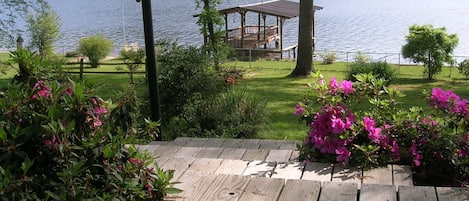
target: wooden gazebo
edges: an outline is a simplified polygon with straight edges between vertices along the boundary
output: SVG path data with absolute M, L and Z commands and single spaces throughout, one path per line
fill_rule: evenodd
M 222 38 L 229 46 L 237 51 L 249 51 L 253 50 L 258 51 L 263 51 L 267 53 L 279 53 L 282 59 L 283 52 L 293 50 L 294 53 L 297 45 L 290 46 L 285 48 L 283 44 L 283 27 L 285 20 L 297 17 L 299 16 L 300 3 L 284 0 L 273 0 L 266 2 L 244 5 L 219 10 L 220 14 L 224 16 L 225 22 L 225 36 Z M 228 19 L 228 15 L 240 13 L 240 26 L 229 29 Z M 249 12 L 257 13 L 258 20 L 256 25 L 247 25 L 246 14 Z M 267 16 L 272 16 L 276 18 L 276 23 L 272 25 L 267 25 L 266 20 Z M 323 8 L 315 5 L 313 11 L 313 39 L 314 37 L 314 12 Z

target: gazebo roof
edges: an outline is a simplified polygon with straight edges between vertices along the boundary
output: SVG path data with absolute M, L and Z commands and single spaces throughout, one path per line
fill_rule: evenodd
M 290 19 L 289 18 L 299 17 L 299 13 L 300 3 L 284 0 L 273 0 L 265 2 L 258 3 L 245 5 L 228 8 L 220 10 L 218 11 L 222 14 L 227 14 L 244 11 L 249 11 L 274 16 Z M 314 10 L 320 10 L 323 8 L 318 6 L 314 6 Z

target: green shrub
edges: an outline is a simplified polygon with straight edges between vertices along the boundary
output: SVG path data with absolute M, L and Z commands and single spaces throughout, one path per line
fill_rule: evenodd
M 210 62 L 204 52 L 200 49 L 192 47 L 184 47 L 180 46 L 175 43 L 165 43 L 160 46 L 161 55 L 158 56 L 159 68 L 159 75 L 158 79 L 160 92 L 161 110 L 163 121 L 167 121 L 173 117 L 180 115 L 186 105 L 199 99 L 211 99 L 223 90 L 223 82 L 214 70 L 210 66 Z
M 173 124 L 179 127 L 173 126 L 176 132 L 178 131 L 186 136 L 201 137 L 213 137 L 236 138 L 253 138 L 264 121 L 265 109 L 266 103 L 260 100 L 251 94 L 247 93 L 246 90 L 240 89 L 233 87 L 215 99 L 210 99 L 195 101 L 187 105 L 184 109 L 184 111 L 180 118 L 174 121 Z
M 323 61 L 321 62 L 324 64 L 333 64 L 337 58 L 337 54 L 333 52 L 327 52 L 329 53 L 325 53 L 319 54 L 319 55 Z
M 354 77 L 359 74 L 372 74 L 374 77 L 384 79 L 388 84 L 395 76 L 395 72 L 392 67 L 392 66 L 388 64 L 385 62 L 377 62 L 365 63 L 358 62 L 351 64 L 351 66 L 347 72 L 346 75 L 346 79 L 349 80 L 353 81 L 357 81 L 358 80 Z
M 104 58 L 110 53 L 111 53 L 113 46 L 113 42 L 109 39 L 106 38 L 102 35 L 94 35 L 88 37 L 82 38 L 79 42 L 79 52 L 84 55 L 87 56 L 91 64 L 91 67 L 96 68 L 99 66 L 99 61 Z
M 354 63 L 363 64 L 372 62 L 371 61 L 371 60 L 370 56 L 367 55 L 361 52 L 358 52 L 358 54 L 354 56 Z
M 466 59 L 464 60 L 460 63 L 458 68 L 460 73 L 466 77 L 467 78 L 469 78 L 469 59 Z

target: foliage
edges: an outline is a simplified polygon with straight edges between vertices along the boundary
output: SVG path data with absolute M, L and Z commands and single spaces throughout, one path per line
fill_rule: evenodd
M 430 115 L 425 114 L 421 108 L 414 107 L 407 110 L 399 110 L 395 108 L 399 104 L 398 98 L 403 96 L 400 92 L 384 86 L 384 80 L 375 78 L 371 75 L 362 74 L 357 77 L 358 82 L 353 83 L 344 79 L 340 85 L 333 77 L 328 85 L 320 76 L 319 82 L 312 85 L 318 95 L 308 97 L 297 105 L 296 115 L 300 115 L 310 128 L 304 144 L 300 146 L 301 158 L 308 161 L 318 161 L 337 162 L 365 168 L 393 163 L 411 165 L 419 182 L 434 185 L 467 185 L 469 181 L 469 142 L 469 109 L 466 99 L 462 99 L 451 91 L 447 91 L 435 87 L 429 95 L 429 105 L 436 110 Z M 368 105 L 360 107 L 360 101 L 367 101 Z
M 384 62 L 374 62 L 368 63 L 358 62 L 354 62 L 356 63 L 352 63 L 350 67 L 346 73 L 346 79 L 349 80 L 353 81 L 357 81 L 357 80 L 356 76 L 360 74 L 371 74 L 378 79 L 381 78 L 385 80 L 387 85 L 388 83 L 392 81 L 396 74 L 393 68 L 388 63 Z
M 333 52 L 326 52 L 328 53 L 323 53 L 319 54 L 319 55 L 323 61 L 322 60 L 322 64 L 330 64 L 334 63 L 337 58 L 337 54 Z
M 54 43 L 57 42 L 60 37 L 60 24 L 58 15 L 55 13 L 51 7 L 47 5 L 43 5 L 39 11 L 35 15 L 31 14 L 27 18 L 27 25 L 30 36 L 30 41 L 32 49 L 38 50 L 40 57 L 45 58 L 54 54 Z
M 123 59 L 125 64 L 126 64 L 129 74 L 130 78 L 130 82 L 132 85 L 134 81 L 133 76 L 136 71 L 140 68 L 142 63 L 144 63 L 145 55 L 145 51 L 143 48 L 139 48 L 137 44 L 133 44 L 127 48 L 123 49 L 120 54 Z
M 467 78 L 469 78 L 469 59 L 467 59 L 463 60 L 459 65 L 459 69 L 458 67 L 460 73 L 462 74 Z
M 429 80 L 432 80 L 434 75 L 439 73 L 445 62 L 450 63 L 453 61 L 452 54 L 458 43 L 458 37 L 454 34 L 447 34 L 445 28 L 435 28 L 431 25 L 412 25 L 409 29 L 409 33 L 406 37 L 407 44 L 402 47 L 402 53 L 405 58 L 411 58 L 416 63 L 423 63 L 426 68 L 426 72 Z
M 110 39 L 105 38 L 104 35 L 93 35 L 91 36 L 82 38 L 79 42 L 79 52 L 84 55 L 87 56 L 91 64 L 91 67 L 96 68 L 99 66 L 99 61 L 104 58 L 112 51 L 113 43 Z
M 162 200 L 166 193 L 179 192 L 172 187 L 175 183 L 170 181 L 173 176 L 173 171 L 163 171 L 156 166 L 148 154 L 139 152 L 134 146 L 127 147 L 123 146 L 133 142 L 123 125 L 132 125 L 120 123 L 126 119 L 121 119 L 117 122 L 110 119 L 106 103 L 96 95 L 90 93 L 92 89 L 83 84 L 75 83 L 67 79 L 60 80 L 52 79 L 44 80 L 40 79 L 30 86 L 27 81 L 21 85 L 12 85 L 0 92 L 0 196 L 2 200 L 158 200 Z M 134 113 L 133 109 L 125 112 L 122 108 L 127 108 L 126 99 L 121 99 L 117 108 L 111 111 L 111 117 L 123 112 Z
M 9 53 L 10 58 L 3 63 L 10 69 L 16 69 L 17 73 L 11 82 L 21 84 L 26 83 L 30 85 L 34 84 L 38 80 L 47 77 L 54 77 L 59 80 L 64 78 L 60 73 L 61 65 L 64 62 L 63 59 L 56 57 L 50 57 L 46 59 L 42 58 L 34 52 L 29 51 L 28 49 L 23 48 L 16 51 L 13 51 Z M 57 71 L 58 73 L 54 74 L 50 74 L 49 71 Z
M 19 18 L 27 19 L 25 18 L 31 10 L 35 10 L 40 8 L 45 5 L 47 5 L 47 2 L 43 0 L 24 0 L 18 1 L 4 0 L 0 0 L 0 48 L 10 48 L 16 45 L 16 38 L 22 31 L 16 27 L 16 23 Z
M 371 58 L 370 56 L 365 54 L 361 52 L 357 52 L 359 53 L 353 57 L 354 63 L 360 64 L 364 64 L 369 63 L 371 62 Z
M 203 50 L 193 47 L 184 47 L 180 46 L 175 43 L 162 45 L 161 55 L 157 57 L 159 64 L 159 75 L 158 79 L 160 91 L 160 97 L 163 121 L 166 121 L 173 117 L 180 115 L 186 105 L 201 98 L 206 99 L 211 99 L 223 89 L 222 81 L 220 80 L 218 76 L 209 66 L 209 61 Z
M 209 56 L 213 61 L 215 68 L 218 69 L 220 61 L 226 58 L 230 52 L 227 44 L 222 41 L 221 38 L 224 32 L 222 30 L 222 25 L 224 25 L 224 21 L 222 17 L 217 10 L 217 6 L 221 4 L 222 0 L 195 0 L 196 8 L 201 9 L 202 7 L 202 11 L 199 16 L 197 23 L 201 27 L 200 30 L 205 39 L 204 48 L 209 54 Z
M 172 123 L 178 127 L 174 126 L 174 132 L 184 133 L 185 136 L 200 137 L 212 137 L 235 138 L 253 138 L 264 121 L 265 109 L 265 102 L 260 100 L 251 94 L 247 93 L 246 90 L 239 89 L 232 84 L 227 91 L 214 99 L 200 99 L 189 104 L 185 107 L 182 115 L 178 119 L 174 119 Z

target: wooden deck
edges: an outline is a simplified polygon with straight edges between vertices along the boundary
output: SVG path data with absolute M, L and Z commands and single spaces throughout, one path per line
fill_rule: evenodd
M 166 200 L 179 200 L 210 201 L 215 200 L 264 201 L 317 200 L 321 201 L 348 200 L 372 201 L 381 200 L 411 200 L 447 201 L 460 200 L 469 200 L 469 189 L 465 188 L 434 187 L 424 186 L 413 186 L 410 169 L 406 166 L 388 165 L 388 166 L 365 171 L 355 168 L 349 168 L 336 164 L 312 163 L 305 164 L 297 160 L 298 153 L 295 149 L 298 141 L 287 141 L 248 139 L 181 138 L 169 142 L 154 142 L 147 145 L 139 145 L 139 149 L 147 151 L 156 157 L 157 162 L 162 169 L 175 169 L 175 180 L 183 182 L 176 187 L 183 189 L 183 193 L 176 195 L 169 195 Z

